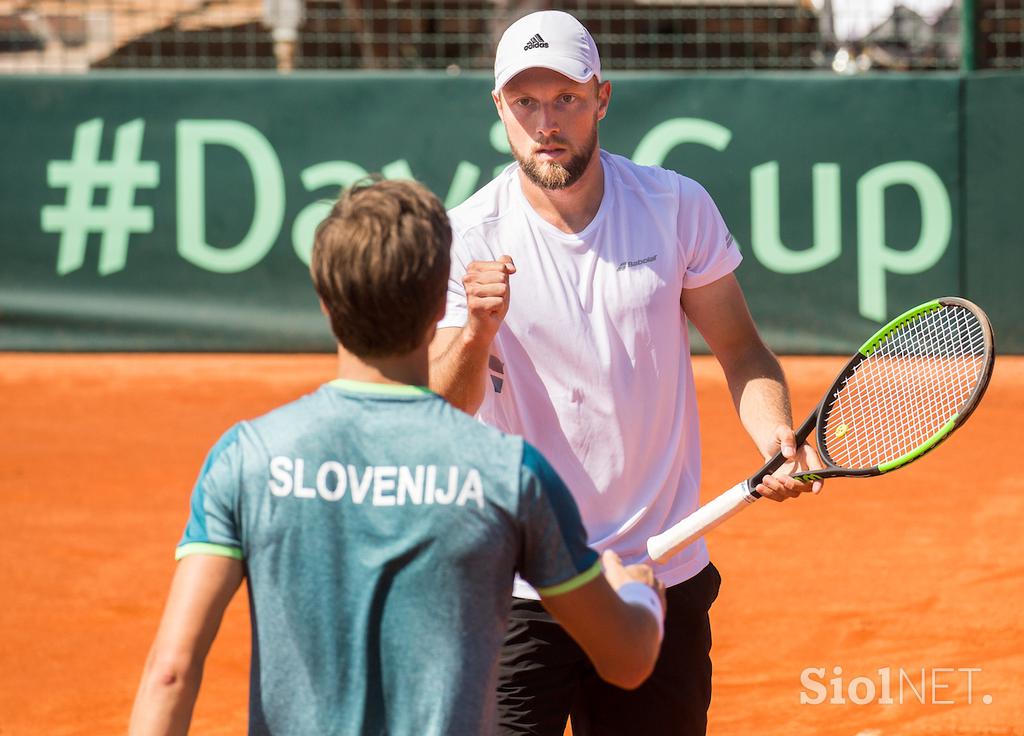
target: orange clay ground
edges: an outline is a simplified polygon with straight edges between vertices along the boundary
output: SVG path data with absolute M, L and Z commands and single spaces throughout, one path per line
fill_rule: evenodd
M 1024 420 L 1024 359 L 1000 358 L 987 399 L 966 427 L 935 453 L 886 479 L 830 481 L 822 496 L 776 504 L 763 501 L 709 536 L 710 551 L 725 580 L 713 611 L 715 680 L 709 732 L 715 736 L 908 736 L 912 734 L 1024 734 L 1024 475 L 1013 470 L 1024 462 L 1024 447 L 1011 441 Z M 230 424 L 298 396 L 331 377 L 334 360 L 325 356 L 42 356 L 5 354 L 0 359 L 0 517 L 4 522 L 0 542 L 0 735 L 122 734 L 146 652 L 157 625 L 193 480 L 207 449 Z M 210 657 L 193 723 L 196 734 L 243 734 L 246 720 L 249 637 L 245 595 L 234 600 Z M 756 454 L 734 418 L 717 364 L 702 357 L 696 365 L 704 439 L 704 499 L 730 486 L 757 467 Z M 841 666 L 843 687 L 859 675 L 872 679 L 877 694 L 871 704 L 800 704 L 802 670 L 826 667 L 825 681 Z M 803 415 L 828 385 L 841 359 L 785 359 L 797 413 Z M 890 668 L 892 704 L 878 704 L 882 668 Z M 854 696 L 865 698 L 870 686 L 858 680 Z M 947 669 L 974 668 L 969 694 L 966 672 Z

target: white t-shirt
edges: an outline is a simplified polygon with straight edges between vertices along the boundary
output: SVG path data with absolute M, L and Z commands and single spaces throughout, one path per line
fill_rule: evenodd
M 742 259 L 710 195 L 694 181 L 662 168 L 635 165 L 629 159 L 601 151 L 606 190 L 594 220 L 581 233 L 565 234 L 541 218 L 524 197 L 515 163 L 450 213 L 453 229 L 452 268 L 445 315 L 438 328 L 463 326 L 468 316 L 462 278 L 469 262 L 511 255 L 517 270 L 510 278 L 510 307 L 491 347 L 488 383 L 478 417 L 484 423 L 526 438 L 546 456 L 574 495 L 594 549 L 614 549 L 628 565 L 646 557 L 646 540 L 697 509 L 700 478 L 699 432 L 686 322 L 679 303 L 682 289 L 703 286 L 732 272 Z M 693 577 L 709 562 L 702 539 L 656 570 L 667 586 Z M 516 580 L 516 596 L 537 597 L 523 581 Z

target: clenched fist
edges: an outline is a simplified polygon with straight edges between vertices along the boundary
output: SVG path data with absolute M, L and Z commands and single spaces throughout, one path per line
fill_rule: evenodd
M 504 255 L 497 261 L 474 261 L 469 264 L 463 280 L 467 301 L 468 316 L 467 327 L 473 339 L 492 340 L 499 328 L 509 308 L 510 294 L 509 276 L 517 271 L 510 256 Z

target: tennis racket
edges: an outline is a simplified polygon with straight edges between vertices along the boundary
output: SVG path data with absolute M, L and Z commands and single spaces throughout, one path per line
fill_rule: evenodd
M 895 318 L 864 343 L 843 369 L 816 408 L 796 432 L 798 448 L 814 430 L 817 449 L 825 467 L 791 474 L 795 480 L 809 481 L 835 477 L 873 477 L 901 468 L 932 450 L 966 421 L 981 399 L 989 383 L 995 356 L 992 330 L 986 314 L 971 301 L 948 296 L 923 304 Z M 780 451 L 758 471 L 661 534 L 651 537 L 647 543 L 649 556 L 656 562 L 663 562 L 761 497 L 754 487 L 786 462 Z

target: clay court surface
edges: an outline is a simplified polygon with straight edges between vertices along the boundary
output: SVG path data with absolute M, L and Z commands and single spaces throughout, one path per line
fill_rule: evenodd
M 1024 476 L 1014 471 L 1024 454 L 1012 439 L 1024 416 L 1024 360 L 1002 357 L 987 398 L 966 427 L 934 454 L 886 479 L 829 481 L 822 496 L 779 504 L 762 502 L 711 535 L 708 544 L 725 581 L 713 612 L 715 688 L 709 733 L 718 736 L 793 736 L 1024 735 Z M 298 396 L 332 377 L 332 356 L 42 356 L 6 354 L 2 357 L 0 447 L 0 591 L 0 735 L 116 734 L 124 732 L 140 671 L 162 607 L 193 481 L 207 449 L 229 425 Z M 210 657 L 192 728 L 195 734 L 245 733 L 249 636 L 245 595 L 236 596 Z M 704 499 L 734 484 L 760 464 L 731 410 L 721 374 L 712 359 L 696 361 L 704 441 Z M 871 704 L 800 704 L 802 670 L 841 667 L 844 690 L 858 676 L 868 677 L 877 691 Z M 834 358 L 784 359 L 800 416 L 815 402 L 842 361 Z M 883 668 L 890 668 L 893 704 L 878 704 Z M 901 667 L 919 691 L 922 668 L 927 678 L 923 694 L 898 686 Z M 861 680 L 854 695 L 863 699 L 869 686 Z M 975 668 L 969 690 L 965 668 Z

